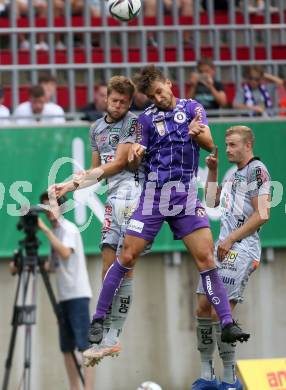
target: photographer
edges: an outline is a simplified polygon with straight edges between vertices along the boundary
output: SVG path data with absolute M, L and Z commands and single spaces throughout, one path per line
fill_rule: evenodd
M 48 219 L 52 227 L 51 229 L 45 224 L 41 218 L 38 218 L 38 226 L 43 232 L 49 240 L 51 247 L 51 253 L 47 269 L 54 269 L 56 273 L 56 279 L 59 303 L 61 312 L 61 320 L 59 324 L 60 344 L 61 351 L 63 352 L 65 364 L 70 386 L 70 390 L 80 390 L 79 376 L 71 353 L 77 347 L 79 351 L 83 351 L 89 347 L 87 336 L 90 321 L 89 312 L 89 301 L 92 295 L 87 270 L 81 235 L 75 224 L 65 219 L 61 214 L 60 206 L 63 202 L 63 197 L 58 200 L 50 198 L 48 192 L 44 192 L 40 197 L 40 202 L 48 207 L 45 212 Z M 93 390 L 93 369 L 89 368 L 85 368 L 84 374 L 85 382 L 85 390 Z
M 206 110 L 217 109 L 226 105 L 227 101 L 226 94 L 225 95 L 223 84 L 215 79 L 215 67 L 213 61 L 209 58 L 202 58 L 197 65 L 198 72 L 191 73 L 190 84 L 190 88 L 188 97 L 196 100 L 203 105 Z

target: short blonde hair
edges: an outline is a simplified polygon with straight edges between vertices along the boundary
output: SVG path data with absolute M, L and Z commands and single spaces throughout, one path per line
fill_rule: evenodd
M 238 126 L 233 126 L 227 129 L 226 132 L 226 137 L 233 134 L 239 134 L 241 137 L 244 143 L 249 142 L 251 143 L 252 147 L 253 147 L 255 141 L 255 137 L 253 132 L 252 129 L 246 126 L 240 125 L 236 125 Z
M 107 85 L 107 94 L 108 96 L 114 91 L 120 94 L 129 96 L 130 100 L 132 99 L 135 91 L 135 87 L 132 81 L 128 78 L 124 76 L 113 76 L 109 81 Z

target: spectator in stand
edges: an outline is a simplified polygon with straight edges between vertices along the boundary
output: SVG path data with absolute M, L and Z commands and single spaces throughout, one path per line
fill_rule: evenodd
M 150 105 L 153 103 L 148 99 L 148 97 L 147 96 L 140 92 L 136 91 L 133 98 L 132 104 L 130 108 L 131 113 L 132 112 L 137 111 L 142 111 Z
M 253 13 L 260 14 L 265 12 L 265 1 L 263 0 L 255 0 L 253 5 L 251 3 L 248 7 L 248 9 L 249 13 Z M 266 9 L 271 13 L 277 12 L 280 10 L 276 7 L 271 5 Z
M 56 78 L 52 75 L 48 73 L 44 73 L 39 75 L 39 86 L 40 84 L 43 88 L 45 93 L 46 98 L 46 102 L 52 102 L 56 94 L 57 82 Z
M 34 10 L 36 17 L 46 19 L 48 11 L 48 0 L 32 0 Z M 22 16 L 27 17 L 29 11 L 28 0 L 16 0 L 17 8 L 17 17 Z M 37 42 L 35 45 L 35 50 L 50 50 L 46 40 L 46 34 L 40 32 L 37 36 Z M 53 8 L 53 12 L 55 17 L 63 15 L 64 11 L 64 0 L 52 0 Z M 19 46 L 21 50 L 30 50 L 30 43 L 25 34 L 19 34 Z M 10 3 L 12 0 L 5 0 Z
M 181 16 L 190 17 L 193 15 L 193 0 L 177 0 L 177 5 L 179 12 Z M 144 0 L 144 16 L 149 17 L 156 18 L 157 14 L 157 0 Z M 172 13 L 173 4 L 173 0 L 165 0 L 163 1 L 165 13 L 169 14 Z M 158 47 L 158 44 L 156 40 L 153 32 L 148 32 L 148 46 Z M 191 31 L 184 31 L 184 44 L 191 44 Z
M 71 4 L 72 12 L 73 15 L 77 15 L 82 16 L 84 12 L 84 8 L 85 0 L 71 0 Z M 99 17 L 100 15 L 100 0 L 90 0 L 88 3 L 90 7 L 90 13 L 91 17 Z
M 74 16 L 83 16 L 86 0 L 71 0 L 71 4 L 72 14 Z M 90 16 L 91 18 L 98 17 L 100 17 L 101 13 L 100 10 L 101 12 L 100 0 L 90 0 L 88 1 Z M 76 33 L 78 34 L 74 34 L 74 46 L 77 47 L 84 47 L 84 34 L 80 33 Z M 97 37 L 92 39 L 96 42 L 95 46 L 100 46 L 99 39 L 100 41 L 100 36 L 98 33 L 94 35 Z M 107 4 L 105 1 L 102 2 Z
M 9 1 L 7 0 L 0 0 L 0 17 L 8 17 L 8 11 L 9 7 L 8 9 Z
M 228 10 L 229 4 L 229 0 L 213 0 L 213 6 L 215 11 L 221 11 Z M 202 0 L 202 8 L 206 11 L 208 11 L 208 0 Z M 239 6 L 240 0 L 235 0 L 235 5 L 238 6 Z
M 215 79 L 215 66 L 212 59 L 206 57 L 200 60 L 197 65 L 197 72 L 191 73 L 189 97 L 201 103 L 206 110 L 218 109 L 225 106 L 227 102 L 226 93 L 225 95 L 223 84 Z
M 280 110 L 280 116 L 286 116 L 286 82 L 284 81 L 283 85 L 278 88 L 278 98 Z
M 254 65 L 246 68 L 245 73 L 245 81 L 242 86 L 237 92 L 233 104 L 233 108 L 249 111 L 250 115 L 257 116 L 265 115 L 263 116 L 274 115 L 274 109 L 278 107 L 277 96 L 277 87 L 282 86 L 284 81 L 278 77 L 265 72 L 261 66 Z
M 85 114 L 83 115 L 82 120 L 93 122 L 102 117 L 106 109 L 107 97 L 107 86 L 104 84 L 99 84 L 98 86 L 97 84 L 94 94 L 94 101 L 89 103 L 89 104 L 81 109 L 81 111 Z
M 46 103 L 49 103 L 49 107 L 50 111 L 52 108 L 56 111 L 54 112 L 63 113 L 63 108 L 57 104 L 53 102 L 54 98 L 56 94 L 57 82 L 56 78 L 52 75 L 48 73 L 44 73 L 40 75 L 39 80 L 39 85 L 43 87 L 45 94 L 46 99 Z
M 7 107 L 3 105 L 4 97 L 4 91 L 2 87 L 0 85 L 0 127 L 1 127 L 8 124 L 9 126 L 10 122 L 9 118 L 10 116 L 10 112 L 8 108 Z
M 65 116 L 63 109 L 59 106 L 51 102 L 47 103 L 44 88 L 40 85 L 36 85 L 30 88 L 29 95 L 29 100 L 17 106 L 15 110 L 13 115 L 17 124 L 23 125 L 27 125 L 35 123 L 41 123 L 60 124 L 65 123 Z

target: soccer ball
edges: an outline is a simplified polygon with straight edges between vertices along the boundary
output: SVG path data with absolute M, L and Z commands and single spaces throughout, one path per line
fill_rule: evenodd
M 139 13 L 141 9 L 141 0 L 108 0 L 108 8 L 111 15 L 113 17 L 121 21 L 127 22 L 131 20 L 136 17 Z
M 161 386 L 160 386 L 154 382 L 148 381 L 143 383 L 142 383 L 138 389 L 136 390 L 162 390 Z

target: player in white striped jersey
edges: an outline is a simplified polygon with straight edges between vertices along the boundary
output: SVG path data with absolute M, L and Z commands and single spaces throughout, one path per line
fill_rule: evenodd
M 206 202 L 209 207 L 215 207 L 220 205 L 222 211 L 220 232 L 218 241 L 215 246 L 215 254 L 216 262 L 219 268 L 219 274 L 227 290 L 232 310 L 234 309 L 237 303 L 243 301 L 243 293 L 250 275 L 257 267 L 260 261 L 261 247 L 259 236 L 259 228 L 269 219 L 270 185 L 270 177 L 266 167 L 253 153 L 254 136 L 252 130 L 245 126 L 232 126 L 226 132 L 226 151 L 229 162 L 237 165 L 237 170 L 224 180 L 221 187 L 217 185 L 218 173 L 218 151 L 206 158 L 206 163 L 209 169 L 206 186 Z M 223 390 L 234 389 L 243 389 L 235 374 L 235 344 L 222 343 L 220 337 L 221 331 L 220 326 L 206 298 L 200 281 L 197 292 L 198 293 L 197 326 L 198 347 L 201 357 L 201 377 L 192 386 L 192 390 L 215 389 Z M 216 380 L 213 367 L 213 356 L 216 342 L 217 341 L 220 356 L 223 362 L 224 368 L 223 380 L 219 385 Z
M 123 76 L 116 76 L 110 79 L 107 88 L 107 111 L 103 118 L 98 119 L 90 128 L 90 141 L 92 149 L 92 169 L 88 171 L 83 171 L 72 182 L 56 185 L 56 195 L 62 194 L 68 191 L 73 191 L 77 188 L 82 188 L 79 183 L 92 173 L 92 178 L 86 185 L 94 184 L 97 180 L 105 179 L 107 187 L 107 198 L 105 206 L 105 215 L 100 246 L 103 260 L 103 267 L 102 276 L 104 276 L 116 257 L 120 253 L 128 220 L 135 208 L 141 192 L 144 179 L 144 170 L 140 167 L 134 171 L 127 169 L 129 148 L 136 141 L 137 117 L 129 111 L 134 93 L 134 85 L 129 79 Z M 132 301 L 132 271 L 122 281 L 119 289 L 113 300 L 112 305 L 104 322 L 105 336 L 101 344 L 84 352 L 87 365 L 97 362 L 103 357 L 119 353 L 121 348 L 118 338 L 121 331 Z

